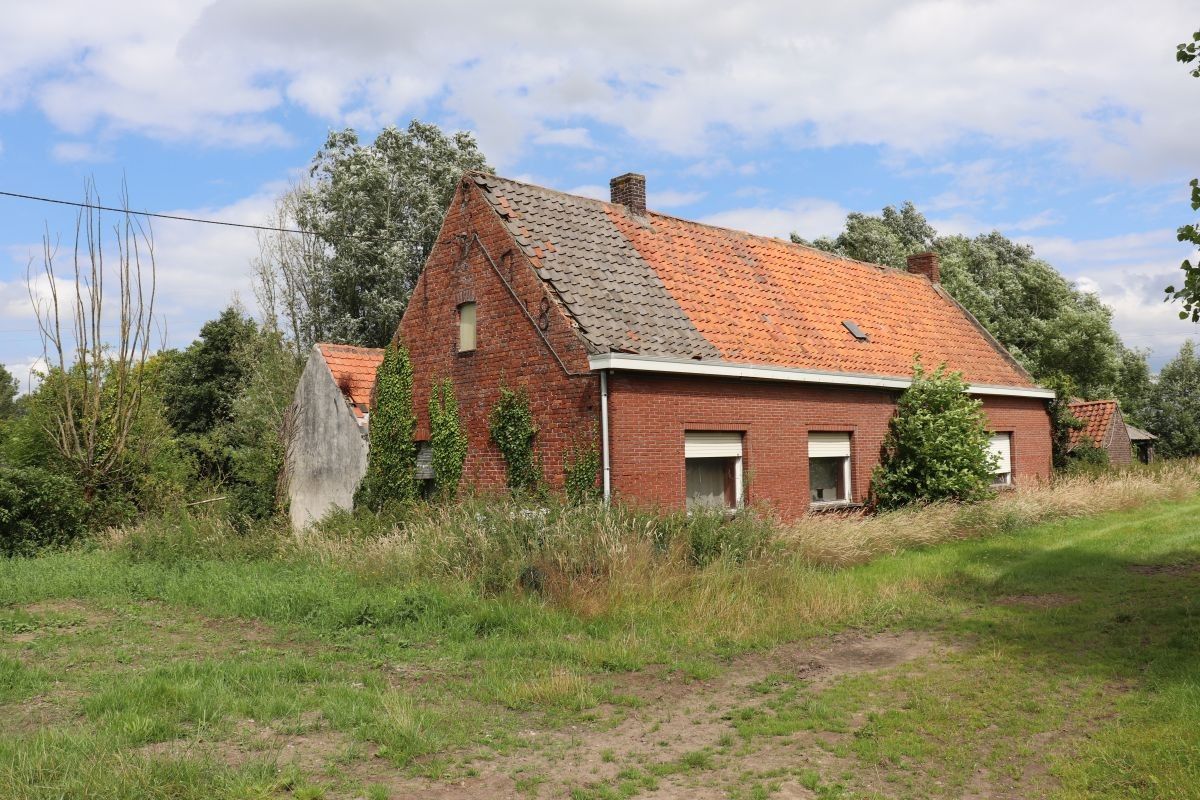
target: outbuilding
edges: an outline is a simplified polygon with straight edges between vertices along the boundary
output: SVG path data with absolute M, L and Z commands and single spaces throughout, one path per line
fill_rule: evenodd
M 1114 399 L 1088 401 L 1077 400 L 1070 403 L 1069 408 L 1073 415 L 1083 423 L 1083 427 L 1071 430 L 1068 451 L 1074 451 L 1088 443 L 1107 452 L 1110 465 L 1126 466 L 1132 463 L 1133 457 L 1132 445 L 1129 429 L 1124 420 L 1118 401 Z
M 291 522 L 296 529 L 307 527 L 336 509 L 352 509 L 354 493 L 367 467 L 369 407 L 377 371 L 383 357 L 383 350 L 332 344 L 317 344 L 312 349 L 296 389 L 290 413 L 290 432 L 285 470 Z
M 611 203 L 480 173 L 463 176 L 397 333 L 412 356 L 418 440 L 429 438 L 428 397 L 434 381 L 453 379 L 469 441 L 464 480 L 482 489 L 504 486 L 504 462 L 489 438 L 487 418 L 503 387 L 525 390 L 537 425 L 536 450 L 550 486 L 562 486 L 564 456 L 585 436 L 602 454 L 602 485 L 605 495 L 669 510 L 704 504 L 732 508 L 748 503 L 767 503 L 784 518 L 863 502 L 897 398 L 909 384 L 915 357 L 931 368 L 943 362 L 964 375 L 971 395 L 982 400 L 998 462 L 997 485 L 1031 484 L 1051 475 L 1051 442 L 1047 392 L 940 284 L 938 257 L 931 252 L 912 257 L 907 271 L 856 261 L 802 245 L 648 211 L 644 176 L 630 173 L 611 180 Z

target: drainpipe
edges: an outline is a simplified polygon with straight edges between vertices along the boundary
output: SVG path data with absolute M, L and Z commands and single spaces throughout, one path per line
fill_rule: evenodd
M 611 465 L 609 435 L 609 419 L 607 370 L 600 370 L 600 377 L 602 455 L 603 475 L 603 499 L 606 504 L 611 501 Z

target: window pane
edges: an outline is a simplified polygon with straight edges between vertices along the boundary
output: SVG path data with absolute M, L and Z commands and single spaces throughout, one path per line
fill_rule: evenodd
M 700 507 L 715 508 L 725 508 L 730 507 L 728 502 L 727 477 L 732 459 L 724 458 L 690 458 L 685 461 L 686 473 L 687 509 Z
M 811 458 L 809 464 L 810 486 L 810 498 L 812 502 L 828 502 L 845 500 L 844 473 L 846 458 Z
M 474 350 L 476 346 L 476 305 L 473 301 L 459 305 L 459 343 L 458 348 L 460 352 Z

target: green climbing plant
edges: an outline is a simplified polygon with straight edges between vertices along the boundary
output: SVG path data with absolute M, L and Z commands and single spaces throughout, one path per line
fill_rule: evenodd
M 535 492 L 541 484 L 540 471 L 534 456 L 533 442 L 537 432 L 530 407 L 528 397 L 524 390 L 511 390 L 501 386 L 499 399 L 489 415 L 489 427 L 491 438 L 501 452 L 506 464 L 507 485 L 514 491 Z
M 563 455 L 564 487 L 568 500 L 574 504 L 584 504 L 598 499 L 601 491 L 597 484 L 601 465 L 601 458 L 597 445 L 597 432 L 594 424 L 587 433 L 575 437 Z
M 383 360 L 378 370 L 374 401 L 369 418 L 370 443 L 367 470 L 356 494 L 356 503 L 378 510 L 389 504 L 410 502 L 418 496 L 415 473 L 416 445 L 413 438 L 416 422 L 413 406 L 413 374 L 408 352 L 401 342 L 386 347 Z
M 458 404 L 453 383 L 449 378 L 432 385 L 429 403 L 429 414 L 431 430 L 432 466 L 436 491 L 442 498 L 451 499 L 456 495 L 461 480 L 469 442 L 461 424 Z

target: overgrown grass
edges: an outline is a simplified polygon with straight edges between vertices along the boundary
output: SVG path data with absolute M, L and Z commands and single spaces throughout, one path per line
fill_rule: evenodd
M 1031 754 L 1028 737 L 1058 730 L 1066 737 L 1053 768 L 1065 796 L 1184 797 L 1200 782 L 1200 752 L 1191 733 L 1200 723 L 1200 610 L 1196 606 L 1200 535 L 1193 524 L 1200 471 L 1194 463 L 1099 478 L 1074 478 L 967 507 L 942 506 L 870 517 L 810 517 L 786 527 L 754 513 L 737 518 L 660 516 L 619 507 L 535 508 L 478 497 L 456 506 L 416 508 L 401 519 L 345 516 L 300 536 L 270 526 L 239 532 L 216 517 L 175 515 L 146 521 L 79 550 L 0 563 L 0 797 L 275 797 L 307 786 L 268 752 L 222 761 L 195 743 L 235 741 L 245 719 L 280 730 L 327 729 L 399 769 L 429 775 L 462 774 L 452 756 L 482 747 L 495 759 L 527 745 L 519 728 L 586 724 L 602 705 L 620 711 L 643 701 L 614 686 L 615 676 L 653 666 L 686 679 L 712 679 L 739 653 L 849 627 L 933 630 L 963 643 L 953 659 L 917 672 L 846 680 L 817 695 L 785 677 L 763 684 L 764 703 L 729 712 L 730 739 L 693 757 L 626 765 L 623 779 L 586 789 L 595 796 L 631 796 L 667 779 L 725 764 L 733 740 L 740 749 L 799 732 L 853 735 L 837 756 L 896 777 L 896 796 L 923 796 L 922 776 L 936 770 L 949 792 L 963 793 L 976 769 L 1001 771 Z M 349 796 L 378 795 L 373 779 L 335 772 L 303 777 Z M 1045 612 L 989 603 L 998 596 L 1049 593 L 1069 595 L 1072 604 Z M 1130 573 L 1129 563 L 1183 563 L 1178 576 Z M 805 773 L 812 786 L 839 786 L 852 778 Z M 47 709 L 47 725 L 20 724 L 21 714 Z M 146 750 L 174 742 L 188 743 L 183 749 Z M 860 720 L 863 708 L 886 706 Z

